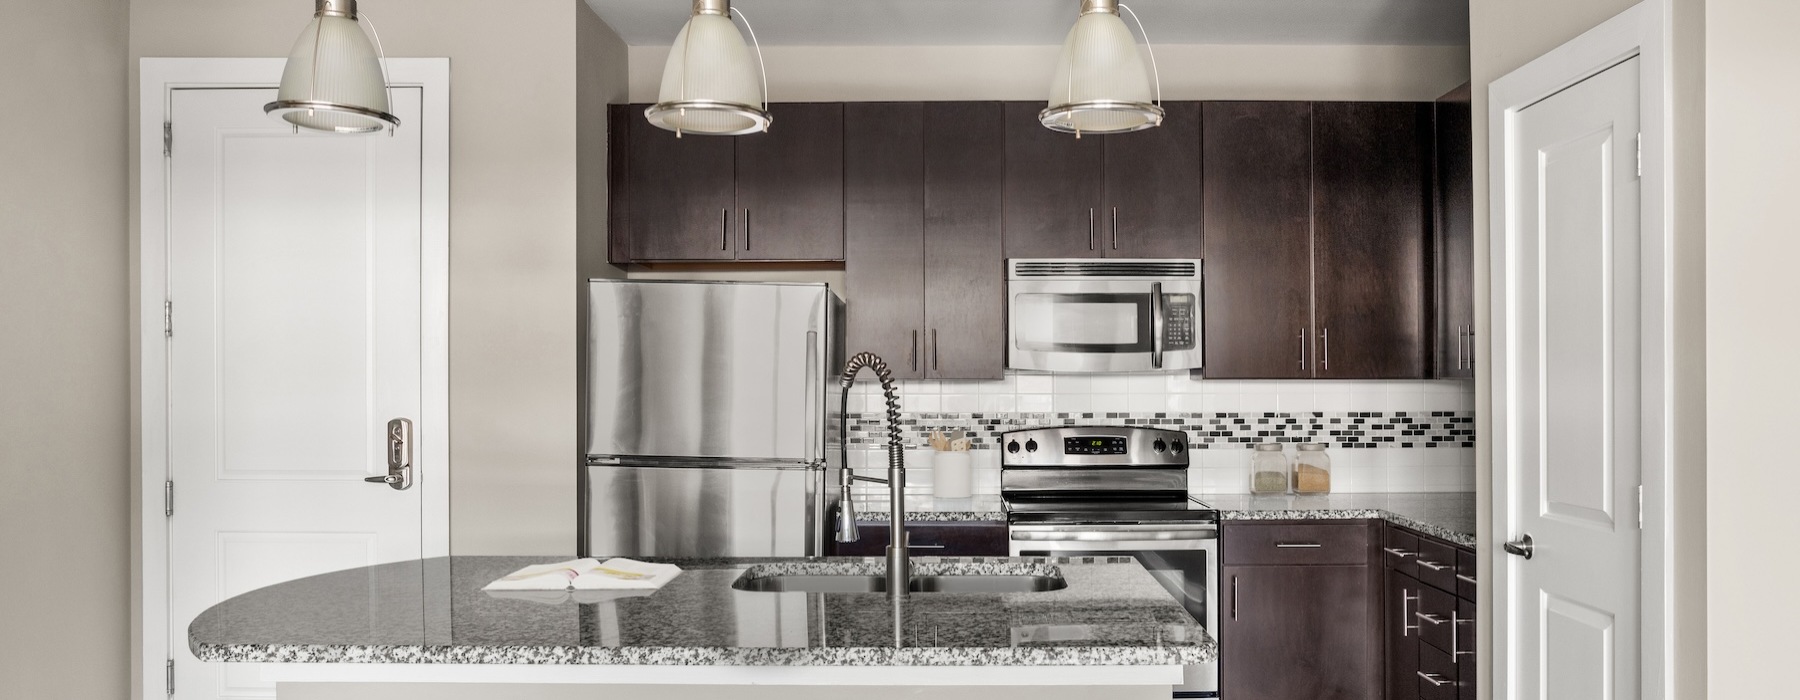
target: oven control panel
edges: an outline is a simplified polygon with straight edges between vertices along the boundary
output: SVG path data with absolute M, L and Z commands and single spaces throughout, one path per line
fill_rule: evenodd
M 1183 431 L 1121 426 L 1089 426 L 1027 429 L 1005 433 L 999 438 L 1002 467 L 1186 467 L 1189 463 L 1189 448 L 1186 435 Z
M 1163 307 L 1165 316 L 1162 341 L 1163 351 L 1195 350 L 1196 346 L 1197 305 L 1195 294 L 1163 294 Z

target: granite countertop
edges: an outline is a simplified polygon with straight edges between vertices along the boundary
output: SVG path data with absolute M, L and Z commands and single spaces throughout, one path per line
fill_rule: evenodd
M 976 521 L 1003 522 L 1007 519 L 1003 502 L 1000 494 L 974 494 L 968 498 L 941 498 L 928 494 L 907 493 L 905 501 L 906 517 L 907 522 L 931 522 Z M 853 490 L 851 496 L 859 521 L 874 522 L 886 522 L 891 519 L 889 499 L 885 491 L 878 492 Z
M 188 628 L 190 648 L 203 661 L 250 662 L 787 666 L 1118 666 L 1193 664 L 1217 659 L 1215 640 L 1134 560 L 1128 557 L 1076 558 L 914 558 L 917 575 L 952 566 L 972 570 L 1053 566 L 1068 583 L 1065 589 L 1031 593 L 916 593 L 899 610 L 901 642 L 895 645 L 895 608 L 884 593 L 773 593 L 735 590 L 731 584 L 754 568 L 753 577 L 782 567 L 827 566 L 843 573 L 878 573 L 882 564 L 867 558 L 662 560 L 684 567 L 683 573 L 651 595 L 624 596 L 622 592 L 566 591 L 486 593 L 480 587 L 523 566 L 561 560 L 557 557 L 454 556 L 351 569 L 278 584 L 231 598 L 203 612 Z
M 1372 493 L 1366 494 L 1290 495 L 1253 496 L 1247 495 L 1200 495 L 1201 500 L 1219 509 L 1222 520 L 1355 519 L 1378 518 L 1431 535 L 1461 546 L 1474 547 L 1476 543 L 1476 506 L 1474 493 Z

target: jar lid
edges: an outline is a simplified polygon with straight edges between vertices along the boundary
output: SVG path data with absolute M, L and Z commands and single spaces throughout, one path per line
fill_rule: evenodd
M 1322 451 L 1326 449 L 1327 445 L 1324 443 L 1302 443 L 1298 445 L 1298 449 L 1302 451 Z
M 1255 445 L 1255 450 L 1260 451 L 1279 451 L 1283 450 L 1283 445 L 1279 443 L 1262 443 Z

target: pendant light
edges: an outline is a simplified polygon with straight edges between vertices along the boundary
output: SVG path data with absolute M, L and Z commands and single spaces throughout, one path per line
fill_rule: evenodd
M 391 111 L 389 92 L 378 34 L 372 46 L 359 21 L 356 0 L 315 0 L 315 15 L 294 44 L 287 59 L 276 100 L 264 106 L 265 113 L 276 116 L 300 128 L 336 133 L 363 133 L 398 127 L 401 121 Z
M 1039 114 L 1041 123 L 1052 130 L 1080 135 L 1084 133 L 1121 133 L 1160 126 L 1163 118 L 1159 77 L 1156 73 L 1153 49 L 1147 74 L 1135 40 L 1119 14 L 1121 8 L 1131 13 L 1142 34 L 1144 29 L 1133 11 L 1116 0 L 1080 0 L 1080 15 L 1067 36 L 1052 78 L 1048 107 Z
M 657 103 L 644 111 L 649 122 L 661 128 L 683 134 L 739 135 L 767 131 L 772 121 L 766 98 L 766 72 L 763 68 L 759 43 L 756 50 L 756 67 L 750 64 L 750 50 L 731 18 L 734 13 L 728 0 L 693 0 L 691 17 L 674 41 L 665 66 Z M 750 29 L 751 42 L 755 42 L 754 31 Z

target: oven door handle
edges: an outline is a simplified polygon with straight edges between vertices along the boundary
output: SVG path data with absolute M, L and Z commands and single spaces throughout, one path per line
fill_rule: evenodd
M 1048 542 L 1059 541 L 1094 542 L 1196 540 L 1218 539 L 1218 527 L 1212 524 L 1152 525 L 1131 525 L 1015 525 L 1009 528 L 1011 540 Z

